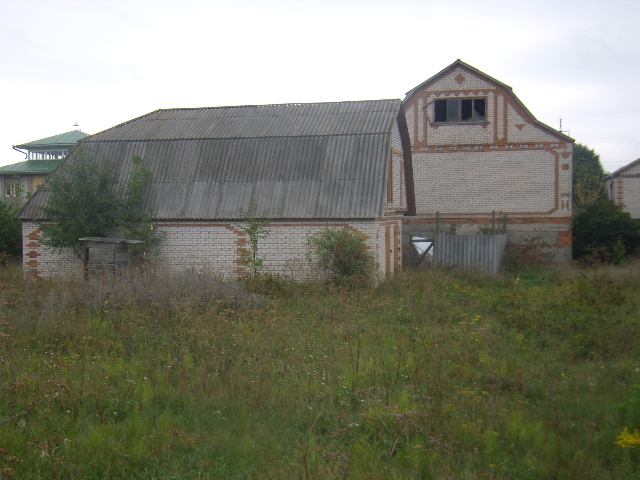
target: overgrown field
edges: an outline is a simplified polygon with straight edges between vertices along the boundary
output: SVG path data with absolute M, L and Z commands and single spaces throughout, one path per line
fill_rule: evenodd
M 640 472 L 640 416 L 640 264 L 584 270 L 537 270 L 493 277 L 448 271 L 406 272 L 374 289 L 353 291 L 318 285 L 297 285 L 271 279 L 255 285 L 260 295 L 208 274 L 189 272 L 177 276 L 101 277 L 85 282 L 23 280 L 19 268 L 5 268 L 0 274 L 0 478 L 33 479 L 170 479 L 223 478 L 296 479 L 366 478 L 371 479 L 638 479 Z

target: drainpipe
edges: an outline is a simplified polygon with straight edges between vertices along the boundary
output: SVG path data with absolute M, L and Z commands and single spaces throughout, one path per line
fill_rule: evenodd
M 28 159 L 28 151 L 26 152 L 21 150 L 15 146 L 12 146 L 13 149 L 21 153 L 25 154 L 25 159 Z

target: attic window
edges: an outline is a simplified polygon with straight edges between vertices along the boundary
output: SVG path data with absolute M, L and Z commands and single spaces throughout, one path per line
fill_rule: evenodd
M 434 116 L 435 123 L 477 122 L 481 122 L 486 121 L 486 98 L 472 98 L 470 99 L 443 99 L 434 101 Z

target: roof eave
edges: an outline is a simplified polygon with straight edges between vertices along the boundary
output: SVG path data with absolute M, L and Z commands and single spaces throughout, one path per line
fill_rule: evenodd
M 617 176 L 629 168 L 630 168 L 639 164 L 640 164 L 640 158 L 639 158 L 620 168 L 607 176 L 606 179 L 613 178 Z

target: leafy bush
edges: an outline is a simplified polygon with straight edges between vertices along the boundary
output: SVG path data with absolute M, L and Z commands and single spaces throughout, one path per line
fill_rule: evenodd
M 517 273 L 525 271 L 538 270 L 546 265 L 549 265 L 552 261 L 551 254 L 545 252 L 545 248 L 549 247 L 549 244 L 540 237 L 531 237 L 527 238 L 523 238 L 520 244 L 509 242 L 506 249 L 502 264 L 503 271 Z
M 623 424 L 634 430 L 640 429 L 640 384 L 636 384 L 629 387 L 628 391 L 628 395 L 625 401 L 618 406 L 618 408 Z
M 334 276 L 334 280 L 339 282 L 349 279 L 354 280 L 358 278 L 362 280 L 369 281 L 373 279 L 375 271 L 375 259 L 367 249 L 364 237 L 345 229 L 333 229 L 327 228 L 308 238 L 308 248 L 312 257 L 316 258 L 320 267 Z
M 0 258 L 13 257 L 21 256 L 22 239 L 21 221 L 15 219 L 16 212 L 16 208 L 9 204 L 4 202 L 0 202 Z
M 621 252 L 632 253 L 640 246 L 640 224 L 634 221 L 628 212 L 624 212 L 621 206 L 610 200 L 597 200 L 583 207 L 582 211 L 574 217 L 573 230 L 573 259 L 583 259 L 589 257 L 594 257 L 601 261 L 609 262 L 613 259 L 621 261 Z

